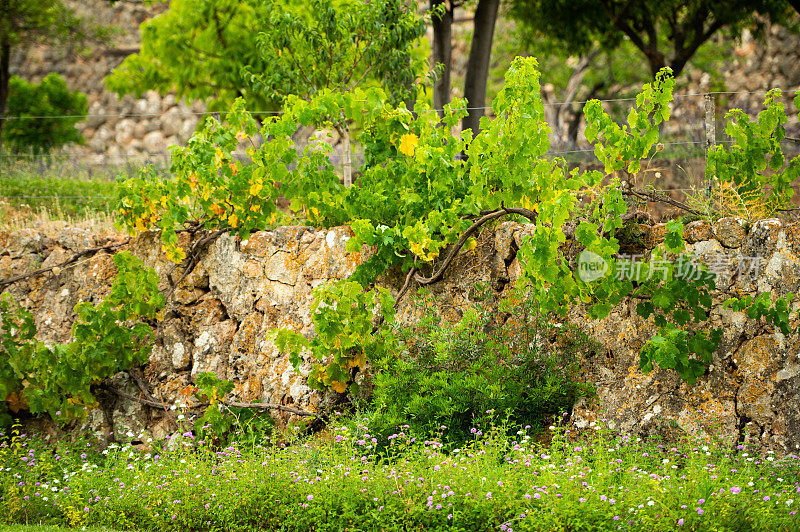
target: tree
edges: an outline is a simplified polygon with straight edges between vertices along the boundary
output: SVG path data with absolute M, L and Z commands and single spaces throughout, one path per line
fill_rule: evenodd
M 734 36 L 738 36 L 744 28 L 762 29 L 763 17 L 776 22 L 785 22 L 790 13 L 788 4 L 781 0 L 730 0 L 725 2 L 709 0 L 644 0 L 640 1 L 620 0 L 516 0 L 511 7 L 511 15 L 523 24 L 549 38 L 558 41 L 567 52 L 578 56 L 587 54 L 598 46 L 602 49 L 616 48 L 624 41 L 629 41 L 644 55 L 653 76 L 666 66 L 670 67 L 677 78 L 699 48 L 718 32 L 724 29 Z
M 67 8 L 61 0 L 3 0 L 0 4 L 0 135 L 2 134 L 3 124 L 9 92 L 11 51 L 16 48 L 47 43 L 58 43 L 72 50 L 79 43 L 95 39 L 104 39 L 108 32 L 107 28 L 93 26 L 91 21 L 77 17 L 71 9 Z
M 205 100 L 211 109 L 226 110 L 236 97 L 243 97 L 252 110 L 274 110 L 279 108 L 284 97 L 290 93 L 307 97 L 323 89 L 348 90 L 359 84 L 380 83 L 399 99 L 409 99 L 414 79 L 411 50 L 424 31 L 423 21 L 407 10 L 404 0 L 309 0 L 298 3 L 280 0 L 173 0 L 168 11 L 142 24 L 142 45 L 140 53 L 129 56 L 107 79 L 108 87 L 120 94 L 133 93 L 138 95 L 152 88 L 163 94 L 175 91 L 177 96 Z
M 473 19 L 473 34 L 465 79 L 464 95 L 468 103 L 468 114 L 462 119 L 462 130 L 471 129 L 474 137 L 478 132 L 486 101 L 486 90 L 495 26 L 501 0 L 478 0 Z M 435 80 L 433 90 L 434 107 L 440 109 L 449 102 L 450 76 L 452 57 L 452 24 L 454 20 L 454 9 L 462 6 L 463 2 L 452 0 L 430 0 L 433 24 L 433 44 L 432 57 L 434 65 L 440 65 L 440 71 Z
M 252 94 L 247 94 L 240 73 L 241 66 L 249 65 L 255 70 L 265 70 L 268 66 L 261 59 L 257 50 L 255 36 L 269 19 L 270 7 L 268 3 L 256 0 L 174 0 L 167 11 L 141 24 L 141 48 L 138 54 L 129 55 L 106 80 L 108 88 L 121 95 L 131 93 L 139 96 L 149 90 L 155 90 L 163 95 L 175 90 L 177 96 L 207 101 L 211 110 L 226 110 L 236 97 L 245 97 L 253 108 L 266 108 L 266 103 Z
M 40 84 L 29 83 L 15 75 L 10 79 L 7 106 L 10 117 L 2 134 L 3 141 L 17 151 L 32 148 L 35 153 L 47 153 L 54 148 L 70 142 L 84 144 L 84 138 L 73 125 L 83 119 L 88 109 L 86 96 L 78 91 L 69 91 L 63 78 L 53 72 L 46 76 Z M 52 117 L 44 120 L 40 117 Z M 26 117 L 38 117 L 34 119 Z

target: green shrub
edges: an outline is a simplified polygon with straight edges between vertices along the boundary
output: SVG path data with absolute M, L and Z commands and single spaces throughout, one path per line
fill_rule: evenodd
M 415 326 L 397 330 L 398 348 L 376 362 L 372 405 L 376 410 L 370 427 L 373 433 L 385 437 L 406 424 L 417 434 L 434 434 L 443 431 L 445 439 L 454 444 L 461 444 L 494 417 L 505 418 L 514 430 L 526 424 L 538 429 L 550 423 L 554 415 L 569 409 L 577 398 L 591 393 L 590 387 L 577 381 L 577 351 L 590 348 L 588 339 L 572 329 L 547 322 L 536 312 L 534 303 L 528 299 L 518 304 L 503 322 L 488 310 L 475 306 L 467 309 L 457 323 L 449 324 L 431 311 Z
M 88 109 L 86 96 L 78 91 L 69 91 L 63 78 L 57 74 L 51 72 L 38 84 L 29 83 L 15 75 L 10 79 L 6 113 L 9 117 L 3 125 L 2 138 L 4 144 L 17 152 L 31 150 L 36 154 L 45 154 L 58 147 L 68 143 L 84 144 L 85 140 L 81 134 L 74 126 L 84 118 Z

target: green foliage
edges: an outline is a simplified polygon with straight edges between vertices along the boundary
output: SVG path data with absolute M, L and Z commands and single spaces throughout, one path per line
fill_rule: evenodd
M 789 319 L 791 311 L 790 306 L 791 302 L 794 298 L 794 294 L 790 293 L 783 297 L 778 298 L 772 303 L 769 293 L 761 293 L 756 296 L 748 295 L 742 298 L 730 298 L 723 303 L 723 308 L 729 307 L 735 311 L 742 311 L 752 320 L 758 322 L 763 318 L 770 322 L 784 334 L 787 335 L 791 332 Z
M 154 173 L 122 184 L 120 222 L 131 231 L 160 228 L 167 255 L 178 262 L 183 256 L 174 231 L 195 223 L 236 231 L 243 240 L 253 230 L 262 229 L 275 219 L 277 192 L 291 200 L 292 210 L 306 223 L 328 227 L 349 223 L 355 235 L 346 244 L 351 252 L 370 245 L 375 253 L 348 281 L 318 293 L 314 319 L 319 338 L 309 341 L 293 335 L 280 337 L 297 359 L 300 348 L 310 349 L 319 362 L 310 378 L 314 387 L 332 386 L 342 393 L 350 382 L 353 356 L 362 368 L 361 355 L 352 351 L 360 344 L 366 362 L 378 336 L 370 331 L 377 296 L 355 295 L 392 265 L 427 270 L 441 266 L 441 255 L 479 215 L 509 206 L 525 208 L 536 221 L 531 235 L 518 252 L 523 274 L 517 283 L 537 301 L 542 312 L 564 316 L 577 301 L 583 303 L 591 319 L 602 319 L 627 296 L 639 299 L 639 314 L 652 319 L 658 330 L 641 351 L 641 367 L 650 371 L 656 364 L 677 370 L 689 383 L 702 373 L 721 337 L 708 323 L 714 280 L 682 254 L 685 248 L 682 224 L 670 221 L 665 242 L 640 266 L 652 275 L 646 278 L 615 275 L 624 265 L 618 256 L 623 219 L 629 207 L 624 194 L 645 161 L 660 151 L 659 129 L 668 117 L 674 81 L 666 68 L 641 90 L 624 126 L 616 124 L 596 99 L 586 104 L 587 135 L 606 171 L 568 171 L 564 159 L 548 159 L 550 129 L 545 122 L 536 59 L 515 59 L 493 104 L 494 120 L 485 119 L 477 137 L 451 135 L 451 129 L 464 115 L 462 100 L 445 109 L 443 118 L 422 104 L 414 112 L 392 106 L 378 88 L 341 93 L 321 91 L 309 100 L 288 96 L 284 114 L 264 120 L 261 132 L 265 145 L 248 150 L 249 165 L 232 160 L 236 142 L 255 133 L 254 119 L 237 102 L 224 125 L 210 119 L 185 149 L 175 149 L 174 180 L 160 180 Z M 355 187 L 343 187 L 330 159 L 330 145 L 320 141 L 298 151 L 291 136 L 299 127 L 332 128 L 340 121 L 354 125 L 355 141 L 364 146 L 365 158 Z M 565 222 L 575 221 L 574 237 L 587 257 L 606 268 L 603 275 L 586 278 L 565 253 Z M 767 136 L 781 124 L 773 99 L 757 127 L 737 122 L 731 131 L 742 130 L 740 152 L 756 158 L 760 141 L 748 148 L 748 132 L 758 130 Z M 342 318 L 333 303 L 341 297 L 361 314 Z M 795 175 L 788 170 L 775 179 L 776 186 Z M 466 252 L 476 244 L 470 240 Z
M 194 430 L 198 439 L 212 442 L 218 445 L 224 442 L 235 440 L 239 444 L 259 444 L 269 439 L 275 421 L 266 413 L 260 413 L 254 409 L 228 406 L 224 402 L 225 396 L 233 390 L 235 384 L 231 381 L 219 379 L 214 373 L 204 372 L 199 374 L 195 381 L 197 389 L 196 395 L 208 404 L 203 414 L 194 424 Z
M 51 72 L 38 84 L 29 83 L 17 76 L 12 76 L 9 85 L 9 94 L 7 102 L 7 113 L 11 118 L 6 119 L 2 132 L 3 143 L 15 151 L 26 151 L 30 149 L 35 154 L 44 154 L 67 143 L 82 144 L 86 141 L 74 125 L 82 120 L 88 109 L 86 96 L 78 91 L 69 91 L 63 77 Z
M 43 0 L 36 2 L 29 2 L 25 0 L 6 0 L 0 13 L 0 40 L 4 46 L 13 47 L 57 42 L 62 44 L 73 45 L 91 38 L 106 38 L 110 29 L 94 24 L 91 19 L 80 18 L 60 0 Z
M 410 427 L 411 432 L 429 437 L 442 432 L 445 441 L 457 447 L 471 439 L 476 427 L 488 428 L 492 419 L 506 419 L 509 427 L 531 426 L 538 430 L 548 425 L 554 417 L 569 409 L 576 399 L 591 394 L 589 386 L 577 382 L 578 353 L 589 348 L 589 341 L 579 333 L 545 321 L 536 311 L 534 302 L 526 301 L 514 307 L 512 316 L 500 325 L 487 308 L 470 307 L 456 324 L 448 324 L 431 311 L 414 327 L 397 328 L 398 345 L 374 361 L 374 384 L 371 407 L 374 411 L 369 424 L 371 433 L 384 437 L 401 431 L 402 426 Z
M 706 176 L 714 181 L 717 186 L 724 183 L 731 183 L 742 201 L 749 202 L 756 200 L 764 204 L 768 212 L 772 213 L 790 204 L 794 191 L 790 184 L 800 176 L 800 155 L 787 163 L 780 144 L 785 136 L 784 125 L 787 121 L 784 105 L 780 100 L 781 91 L 775 88 L 766 95 L 764 111 L 760 112 L 756 120 L 751 120 L 741 109 L 733 109 L 726 114 L 727 124 L 724 131 L 733 141 L 730 145 L 720 144 L 710 149 L 707 157 Z M 799 95 L 795 100 L 796 106 L 800 99 Z
M 277 102 L 290 93 L 306 99 L 323 89 L 348 91 L 370 79 L 378 80 L 390 95 L 393 104 L 414 100 L 416 79 L 423 66 L 412 61 L 412 48 L 425 32 L 425 21 L 407 8 L 404 3 L 393 0 L 366 2 L 359 0 L 309 0 L 307 7 L 301 11 L 274 8 L 270 18 L 256 38 L 258 52 L 264 64 L 273 66 L 267 70 L 254 70 L 248 64 L 242 68 L 243 76 L 254 92 Z
M 151 347 L 151 327 L 139 320 L 153 320 L 164 305 L 164 299 L 157 289 L 158 277 L 153 270 L 144 269 L 141 261 L 128 253 L 119 253 L 113 257 L 118 273 L 110 292 L 97 306 L 87 302 L 78 303 L 75 308 L 77 316 L 72 328 L 73 340 L 69 343 L 49 346 L 34 338 L 35 326 L 31 313 L 16 305 L 7 295 L 2 298 L 2 342 L 0 346 L 0 388 L 3 398 L 14 411 L 25 407 L 33 413 L 48 413 L 54 420 L 84 418 L 87 410 L 98 403 L 90 390 L 91 385 L 116 373 L 147 362 Z
M 297 370 L 302 362 L 301 355 L 306 351 L 317 360 L 308 378 L 310 388 L 321 390 L 331 388 L 339 393 L 351 392 L 355 395 L 358 391 L 358 385 L 352 380 L 356 372 L 364 368 L 369 360 L 381 356 L 392 344 L 391 335 L 377 333 L 372 323 L 375 318 L 391 323 L 394 316 L 394 300 L 385 288 L 376 288 L 368 292 L 357 282 L 344 281 L 321 285 L 313 290 L 314 301 L 311 307 L 311 318 L 317 334 L 310 340 L 295 332 L 283 329 L 275 332 L 275 343 L 280 350 L 290 352 L 292 363 Z
M 587 122 L 586 135 L 587 140 L 595 143 L 594 153 L 604 165 L 607 175 L 625 169 L 628 173 L 635 174 L 641 170 L 641 162 L 654 154 L 653 150 L 659 139 L 658 125 L 668 120 L 670 115 L 669 105 L 672 100 L 672 91 L 674 80 L 668 67 L 658 73 L 654 82 L 645 84 L 642 90 L 636 97 L 636 105 L 630 111 L 627 117 L 627 127 L 618 125 L 603 111 L 601 103 L 596 99 L 587 103 L 584 110 Z
M 529 0 L 524 2 L 514 2 L 511 7 L 511 15 L 532 34 L 545 36 L 547 41 L 558 43 L 567 53 L 577 55 L 586 54 L 595 49 L 612 50 L 628 42 L 636 46 L 654 74 L 667 65 L 679 75 L 686 64 L 703 44 L 722 29 L 733 37 L 739 36 L 746 27 L 758 34 L 763 29 L 765 18 L 777 23 L 794 24 L 792 12 L 784 2 L 771 0 L 748 1 L 738 0 L 721 3 L 710 3 L 698 0 L 688 1 L 679 0 L 630 2 L 623 0 L 598 1 L 594 0 Z
M 308 0 L 298 4 L 282 0 L 178 0 L 171 2 L 168 11 L 142 24 L 142 51 L 127 57 L 107 80 L 108 88 L 120 94 L 141 94 L 150 89 L 164 94 L 175 90 L 178 97 L 206 100 L 212 110 L 227 110 L 236 97 L 244 97 L 252 110 L 266 111 L 279 109 L 283 98 L 289 94 L 312 95 L 325 88 L 348 89 L 358 84 L 379 82 L 399 101 L 409 96 L 420 66 L 412 61 L 412 49 L 424 32 L 424 23 L 400 0 Z

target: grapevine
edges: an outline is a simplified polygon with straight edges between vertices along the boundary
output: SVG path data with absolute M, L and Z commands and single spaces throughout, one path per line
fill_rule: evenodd
M 0 300 L 0 393 L 13 414 L 24 408 L 33 413 L 47 413 L 56 420 L 84 419 L 87 411 L 98 404 L 91 390 L 92 385 L 119 372 L 147 362 L 152 346 L 152 329 L 145 321 L 155 319 L 164 305 L 164 299 L 158 290 L 158 275 L 151 269 L 145 269 L 141 261 L 127 252 L 115 254 L 114 259 L 118 272 L 109 294 L 97 306 L 87 302 L 78 303 L 75 308 L 77 316 L 72 328 L 73 341 L 65 344 L 48 345 L 35 338 L 36 329 L 32 314 L 15 302 L 11 296 L 4 294 Z M 10 415 L 3 410 L 0 421 L 10 422 Z
M 505 216 L 535 224 L 518 254 L 523 273 L 517 284 L 537 301 L 542 311 L 563 317 L 577 303 L 583 304 L 590 319 L 602 319 L 627 297 L 637 300 L 637 313 L 657 328 L 640 352 L 640 367 L 646 372 L 658 367 L 676 370 L 690 384 L 704 373 L 721 339 L 721 331 L 709 325 L 715 281 L 700 264 L 691 276 L 674 265 L 664 268 L 661 276 L 631 279 L 613 275 L 625 264 L 619 254 L 621 232 L 639 213 L 631 211 L 631 199 L 657 197 L 634 186 L 642 166 L 661 151 L 659 128 L 669 119 L 674 81 L 668 68 L 642 89 L 624 124 L 615 123 L 596 99 L 585 106 L 586 135 L 605 171 L 569 171 L 564 159 L 548 157 L 550 130 L 544 118 L 536 59 L 517 58 L 507 73 L 506 83 L 493 102 L 493 120 L 484 119 L 479 135 L 450 133 L 465 113 L 465 101 L 456 100 L 440 115 L 421 103 L 412 111 L 392 106 L 379 88 L 340 93 L 322 90 L 309 100 L 287 97 L 282 116 L 266 118 L 260 130 L 265 144 L 246 148 L 247 164 L 235 157 L 238 142 L 252 137 L 258 127 L 238 101 L 224 123 L 211 119 L 186 148 L 176 148 L 172 181 L 148 174 L 122 184 L 120 223 L 134 233 L 147 229 L 160 230 L 167 256 L 178 263 L 185 253 L 177 247 L 176 232 L 191 227 L 209 227 L 246 237 L 249 233 L 289 219 L 325 228 L 348 223 L 355 235 L 348 243 L 349 251 L 371 246 L 374 252 L 350 279 L 317 289 L 312 313 L 317 336 L 310 341 L 284 330 L 275 334 L 279 348 L 289 351 L 297 368 L 306 352 L 318 359 L 308 379 L 312 387 L 343 392 L 352 388 L 354 373 L 364 366 L 380 342 L 377 314 L 391 315 L 392 302 L 387 293 L 369 289 L 377 276 L 393 266 L 408 272 L 402 295 L 412 280 L 425 285 L 442 279 L 456 255 L 475 246 L 474 234 L 485 224 Z M 769 200 L 774 209 L 786 205 L 798 167 L 798 158 L 786 165 L 778 143 L 785 118 L 776 93 L 769 94 L 765 111 L 754 124 L 736 112 L 730 115 L 729 133 L 737 140 L 731 148 L 717 147 L 709 157 L 709 167 L 718 180 L 726 180 L 745 193 L 770 185 L 774 191 Z M 354 127 L 353 142 L 363 147 L 365 156 L 354 187 L 343 186 L 331 160 L 331 145 L 321 141 L 299 148 L 291 137 L 300 126 L 333 129 L 342 118 Z M 767 319 L 782 329 L 788 323 L 786 298 L 768 301 L 762 295 L 752 300 L 734 298 L 727 304 Z M 669 222 L 665 242 L 652 251 L 643 267 L 652 271 L 656 264 L 679 260 L 686 248 L 681 221 Z M 607 265 L 608 274 L 584 280 L 563 246 L 568 239 L 575 241 L 586 256 Z M 275 204 L 280 194 L 290 200 L 292 213 L 279 214 Z M 727 164 L 748 170 L 741 179 L 720 169 Z M 674 200 L 672 205 L 699 213 Z

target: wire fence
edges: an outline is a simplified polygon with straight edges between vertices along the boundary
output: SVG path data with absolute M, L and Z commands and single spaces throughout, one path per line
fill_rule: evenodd
M 714 91 L 716 92 L 675 94 L 672 109 L 672 120 L 661 127 L 664 150 L 648 164 L 643 176 L 650 189 L 664 193 L 685 193 L 703 186 L 705 155 L 710 144 L 730 145 L 733 141 L 724 135 L 725 116 L 732 108 L 740 108 L 752 118 L 763 108 L 763 98 L 769 91 Z M 166 151 L 125 150 L 117 145 L 104 152 L 78 147 L 43 156 L 32 153 L 18 153 L 0 152 L 0 192 L 2 192 L 2 175 L 23 169 L 30 176 L 106 176 L 110 179 L 118 175 L 133 176 L 144 165 L 155 166 L 165 173 L 169 172 L 170 154 Z M 583 137 L 582 107 L 587 101 L 544 101 L 545 115 L 552 130 L 550 156 L 564 158 L 570 165 L 590 165 L 597 162 L 593 147 Z M 160 113 L 107 113 L 86 115 L 85 118 L 100 119 L 113 123 L 115 119 L 140 119 L 213 116 L 224 119 L 225 113 L 207 111 L 173 110 Z M 791 102 L 792 93 L 783 90 L 782 96 L 791 119 L 781 146 L 788 158 L 800 155 L 800 126 L 797 120 L 797 111 Z M 0 199 L 31 200 L 108 201 L 114 198 L 106 195 L 0 194 Z M 636 98 L 623 97 L 600 100 L 617 123 L 623 123 Z M 341 145 L 324 147 L 335 168 L 342 172 L 347 156 Z M 364 150 L 355 145 L 348 155 L 355 169 L 364 162 Z M 5 119 L 51 120 L 55 118 L 78 118 L 74 116 L 55 117 L 35 116 L 14 117 L 6 115 Z M 492 107 L 450 107 L 450 111 L 478 110 L 491 112 Z M 251 111 L 254 115 L 268 116 L 280 113 L 273 110 Z M 311 142 L 298 142 L 295 147 L 300 151 L 306 149 Z M 439 109 L 426 109 L 425 112 L 439 112 Z

